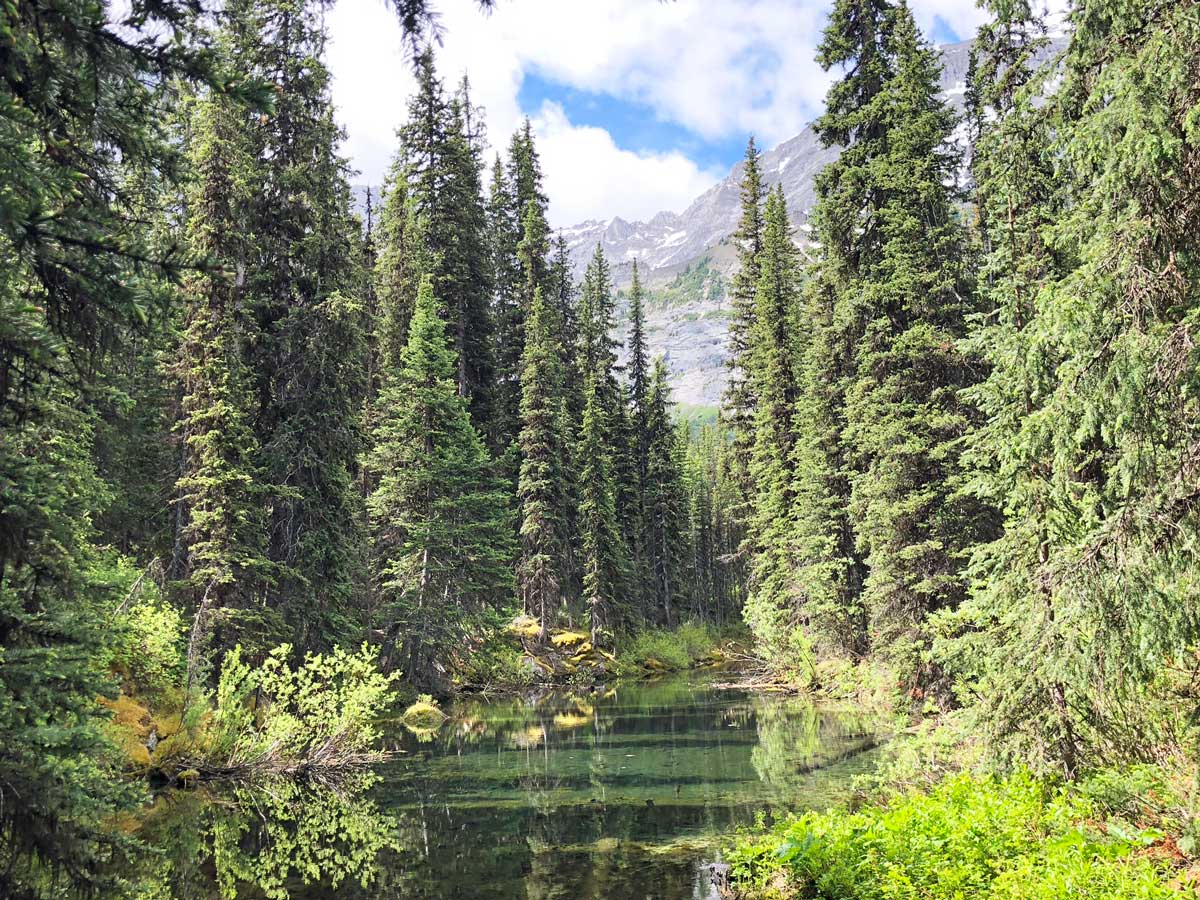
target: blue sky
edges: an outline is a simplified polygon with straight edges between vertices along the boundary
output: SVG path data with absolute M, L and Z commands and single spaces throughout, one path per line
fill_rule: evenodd
M 545 174 L 552 224 L 561 228 L 586 219 L 644 219 L 663 209 L 678 211 L 723 176 L 741 156 L 750 133 L 766 148 L 797 134 L 819 112 L 831 77 L 812 60 L 831 0 L 498 0 L 495 11 L 485 17 L 473 0 L 436 0 L 445 32 L 437 52 L 439 71 L 452 84 L 466 71 L 472 81 L 474 101 L 485 107 L 492 145 L 501 149 L 526 115 L 533 121 Z M 336 4 L 327 16 L 331 39 L 328 59 L 334 75 L 333 94 L 347 137 L 344 149 L 368 183 L 379 184 L 395 146 L 395 128 L 401 123 L 412 81 L 394 16 L 381 0 L 350 0 Z M 971 35 L 983 16 L 972 0 L 909 0 L 918 22 L 932 40 L 943 43 Z

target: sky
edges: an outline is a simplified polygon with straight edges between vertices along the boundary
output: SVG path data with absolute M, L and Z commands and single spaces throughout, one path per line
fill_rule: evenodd
M 527 115 L 533 124 L 549 197 L 551 225 L 559 229 L 590 219 L 644 220 L 662 209 L 678 212 L 723 176 L 742 155 L 750 133 L 764 149 L 795 135 L 819 112 L 831 78 L 813 60 L 831 0 L 499 0 L 491 14 L 481 13 L 475 0 L 436 0 L 443 44 L 435 49 L 439 74 L 451 86 L 468 74 L 474 102 L 485 108 L 491 159 Z M 333 98 L 347 138 L 342 148 L 360 174 L 358 182 L 379 185 L 393 153 L 413 81 L 397 21 L 384 0 L 343 0 L 326 14 L 330 38 L 327 58 L 333 74 Z M 934 41 L 947 42 L 971 36 L 984 17 L 972 0 L 909 0 L 919 24 Z

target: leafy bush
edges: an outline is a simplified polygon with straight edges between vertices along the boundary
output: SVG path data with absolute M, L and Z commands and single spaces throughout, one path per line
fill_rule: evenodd
M 255 670 L 243 662 L 239 647 L 226 654 L 217 690 L 216 703 L 208 728 L 204 759 L 187 761 L 202 772 L 253 774 L 257 770 L 284 772 L 364 764 L 380 757 L 371 749 L 378 740 L 377 719 L 389 700 L 391 684 L 397 676 L 380 674 L 375 655 L 365 644 L 357 653 L 338 648 L 327 654 L 308 655 L 294 670 L 286 662 L 293 648 L 282 644 Z
M 158 694 L 179 686 L 184 676 L 183 624 L 179 611 L 161 598 L 153 588 L 128 610 L 125 623 L 114 646 L 114 664 L 125 673 L 138 689 Z
M 127 558 L 109 553 L 102 555 L 92 577 L 95 589 L 111 596 L 113 605 L 106 624 L 105 654 L 100 658 L 103 664 L 122 679 L 128 692 L 153 695 L 156 699 L 177 689 L 182 682 L 184 666 L 184 623 L 178 610 L 162 598 L 156 583 L 149 573 L 138 568 Z
M 788 896 L 850 900 L 898 900 L 915 897 L 924 900 L 1134 900 L 1165 900 L 1174 896 L 1159 865 L 1133 852 L 1158 840 L 1158 833 L 1133 828 L 1101 833 L 1089 825 L 1097 814 L 1096 806 L 1082 793 L 1048 789 L 1045 784 L 1024 773 L 1001 779 L 955 775 L 927 793 L 906 793 L 852 814 L 842 811 L 806 814 L 777 826 L 768 836 L 742 841 L 730 855 L 733 876 L 743 886 L 763 896 Z

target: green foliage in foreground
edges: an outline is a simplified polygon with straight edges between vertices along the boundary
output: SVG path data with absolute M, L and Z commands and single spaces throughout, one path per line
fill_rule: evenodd
M 1055 789 L 1023 772 L 1003 779 L 957 774 L 927 793 L 904 793 L 851 814 L 844 810 L 805 814 L 776 826 L 767 836 L 742 840 L 730 854 L 733 876 L 752 896 L 823 898 L 842 900 L 893 898 L 1004 900 L 1150 900 L 1180 896 L 1168 884 L 1165 866 L 1140 852 L 1161 840 L 1162 832 L 1125 821 L 1111 801 L 1113 779 L 1105 775 L 1076 789 Z

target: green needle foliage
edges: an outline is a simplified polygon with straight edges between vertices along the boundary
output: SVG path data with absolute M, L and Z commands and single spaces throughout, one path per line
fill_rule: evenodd
M 508 497 L 492 471 L 492 462 L 469 417 L 465 398 L 456 390 L 457 357 L 448 340 L 430 277 L 425 275 L 419 288 L 407 344 L 398 369 L 386 373 L 379 401 L 373 448 L 366 462 L 378 486 L 368 499 L 377 615 L 398 665 L 415 684 L 444 690 L 446 677 L 443 661 L 448 650 L 460 642 L 470 616 L 504 604 L 512 589 L 511 568 L 514 553 Z
M 526 323 L 526 344 L 522 362 L 521 429 L 519 443 L 521 458 L 518 498 L 521 506 L 521 553 L 519 567 L 520 596 L 524 611 L 538 619 L 543 631 L 555 622 L 564 599 L 563 591 L 565 582 L 563 541 L 565 529 L 563 513 L 567 476 L 565 471 L 567 436 L 564 432 L 563 373 L 561 349 L 555 339 L 554 313 L 546 303 L 541 288 L 536 287 Z
M 597 387 L 598 378 L 592 377 L 588 381 L 579 454 L 581 464 L 579 522 L 583 560 L 583 599 L 589 611 L 593 645 L 607 641 L 605 631 L 611 632 L 625 617 L 619 605 L 623 602 L 629 574 L 625 556 L 625 547 L 617 525 L 615 501 L 616 488 L 610 458 L 610 449 L 605 440 L 606 423 L 602 397 Z
M 1052 71 L 1029 75 L 1039 25 L 1022 5 L 1000 8 L 985 58 L 1017 59 L 1015 74 L 1003 79 L 981 64 L 980 102 L 990 111 L 978 142 L 990 315 L 979 338 L 995 368 L 972 397 L 989 416 L 976 441 L 977 490 L 1004 505 L 1003 537 L 979 547 L 974 559 L 977 588 L 964 620 L 964 660 L 973 688 L 988 697 L 980 712 L 990 734 L 1006 751 L 1071 776 L 1095 761 L 1144 754 L 1156 741 L 1179 741 L 1178 726 L 1146 692 L 1176 666 L 1188 667 L 1200 631 L 1195 600 L 1195 491 L 1190 462 L 1197 424 L 1195 359 L 1191 339 L 1199 274 L 1195 238 L 1200 215 L 1195 193 L 1200 92 L 1192 63 L 1200 16 L 1192 6 L 1085 3 L 1074 12 L 1071 42 Z M 1047 104 L 1032 99 L 1051 76 L 1062 78 Z

